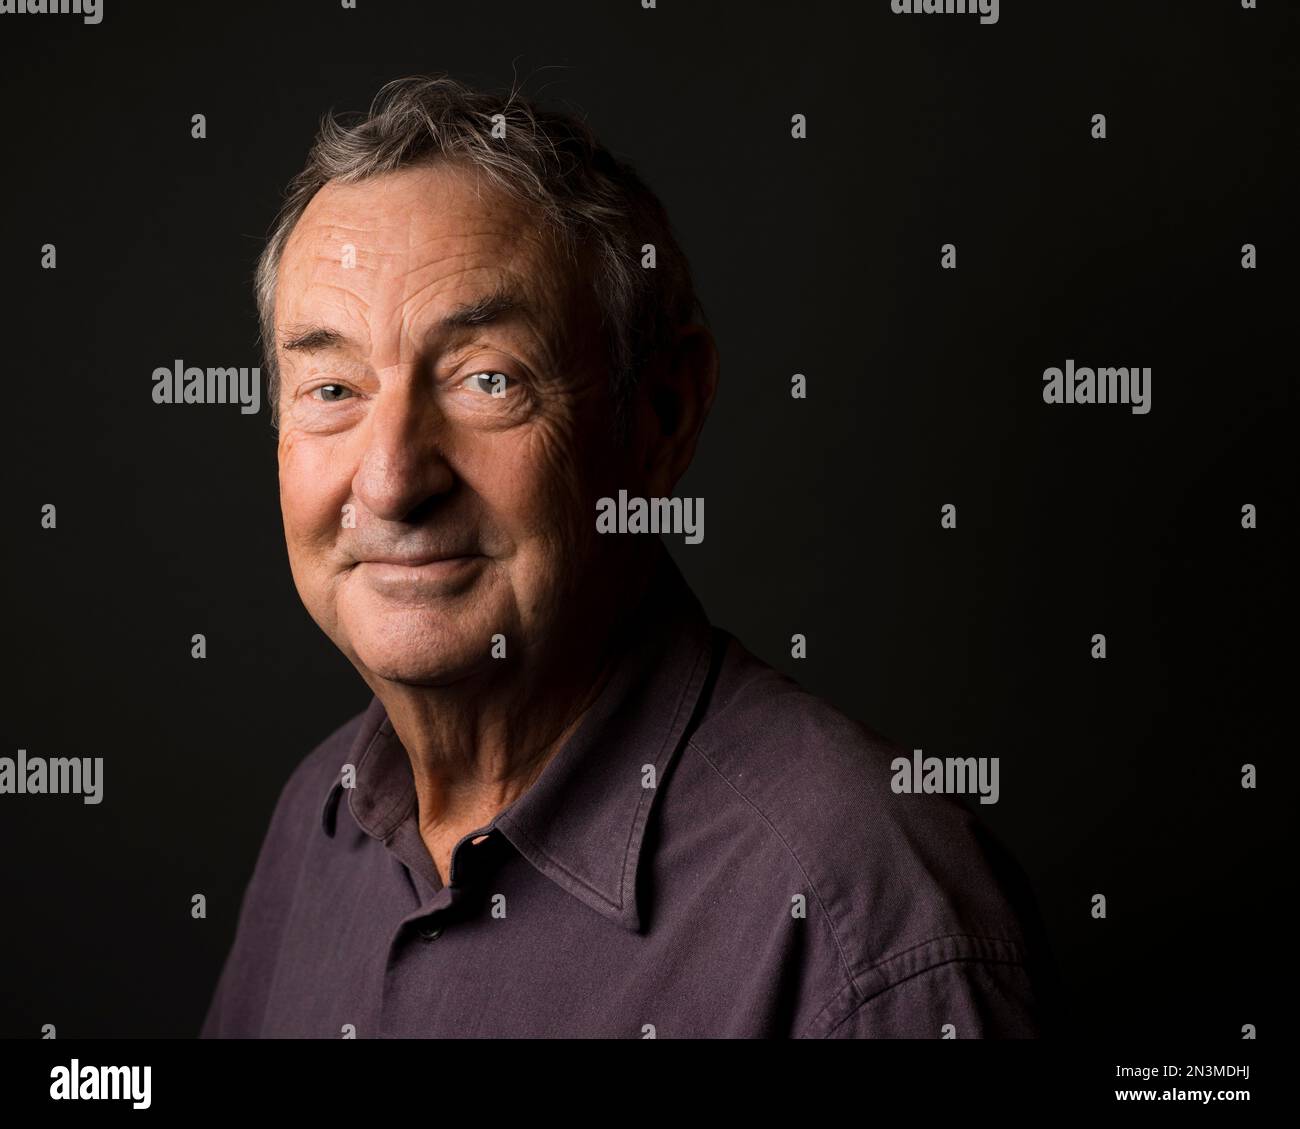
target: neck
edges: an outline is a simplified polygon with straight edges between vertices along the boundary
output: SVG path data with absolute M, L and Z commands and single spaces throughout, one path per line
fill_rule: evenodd
M 641 601 L 653 566 L 653 560 L 641 562 L 596 606 L 586 605 L 540 643 L 478 676 L 443 686 L 418 686 L 382 680 L 371 681 L 410 760 L 414 779 L 420 829 L 445 882 L 451 846 L 464 834 L 486 824 L 527 789 L 572 734 L 607 682 L 619 652 L 627 645 L 626 623 Z

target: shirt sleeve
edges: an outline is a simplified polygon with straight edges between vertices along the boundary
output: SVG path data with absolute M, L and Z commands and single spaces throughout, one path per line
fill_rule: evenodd
M 1041 1033 L 1029 977 L 1023 965 L 975 960 L 954 960 L 930 967 L 858 1002 L 821 1037 L 828 1038 L 1038 1038 Z

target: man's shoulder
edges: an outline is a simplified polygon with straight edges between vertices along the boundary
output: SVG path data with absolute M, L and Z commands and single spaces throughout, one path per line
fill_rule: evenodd
M 953 796 L 895 792 L 899 757 L 910 761 L 913 752 L 850 717 L 747 651 L 736 639 L 719 630 L 721 656 L 707 705 L 689 744 L 729 786 L 727 793 L 770 826 L 831 924 L 853 975 L 918 948 L 938 956 L 1018 960 L 1024 953 L 1022 906 L 1033 899 L 1022 870 L 972 812 Z
M 281 788 L 242 900 L 234 943 L 225 963 L 201 1031 L 204 1036 L 256 1035 L 259 1031 L 275 960 L 292 907 L 304 857 L 310 852 L 313 832 L 320 827 L 326 800 L 374 706 L 374 701 L 366 709 L 351 717 L 302 756 Z
M 866 846 L 874 839 L 895 838 L 913 825 L 938 822 L 949 832 L 971 825 L 972 816 L 960 803 L 939 794 L 901 794 L 894 790 L 898 757 L 911 761 L 913 750 L 861 723 L 757 657 L 726 632 L 718 631 L 720 658 L 707 706 L 690 737 L 691 745 L 748 798 L 763 809 L 787 812 L 820 838 Z
M 710 755 L 719 766 L 749 773 L 754 788 L 772 787 L 784 791 L 792 780 L 823 779 L 874 783 L 899 747 L 751 653 L 731 634 L 715 628 L 718 660 L 705 711 L 691 738 L 697 749 Z

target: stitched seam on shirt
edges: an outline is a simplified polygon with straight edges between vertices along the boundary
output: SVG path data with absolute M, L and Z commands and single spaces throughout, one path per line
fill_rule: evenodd
M 860 969 L 854 976 L 864 975 L 896 961 L 907 954 L 949 939 L 970 940 L 1003 944 L 1012 948 L 1019 954 L 1018 959 L 1024 960 L 1024 948 L 1019 942 L 1012 939 L 992 936 L 985 934 L 975 934 L 954 932 L 934 935 L 925 940 L 896 951 Z
M 382 826 L 386 825 L 396 816 L 387 831 L 385 837 L 390 837 L 401 826 L 416 807 L 418 798 L 413 781 L 412 791 L 404 800 L 400 799 L 385 814 Z M 391 719 L 386 716 L 384 721 L 381 725 L 379 732 L 384 734 L 385 740 L 391 739 L 398 740 L 391 723 Z
M 913 979 L 933 972 L 950 964 L 961 962 L 993 966 L 1010 966 L 1023 969 L 1025 964 L 1020 960 L 1008 958 L 1004 959 L 967 955 L 957 955 L 924 966 L 864 997 L 844 1016 L 833 1025 L 821 1038 L 827 1038 L 856 1015 L 869 1003 Z M 826 1009 L 824 1007 L 816 1018 L 820 1018 Z M 936 938 L 933 943 L 937 943 L 940 938 Z M 990 941 L 995 938 L 982 938 Z M 815 1019 L 807 1026 L 812 1026 Z
M 370 823 L 386 829 L 384 833 L 387 838 L 406 818 L 414 805 L 416 797 L 412 795 L 391 805 L 383 814 L 381 818 L 372 818 Z M 358 777 L 363 766 L 371 755 L 381 737 L 386 740 L 392 733 L 390 720 L 386 717 L 375 730 L 355 766 Z M 390 826 L 389 822 L 399 806 L 405 804 L 397 821 Z M 378 838 L 368 827 L 362 826 L 371 837 Z M 389 733 L 385 733 L 386 724 L 389 728 Z M 351 803 L 349 799 L 349 808 L 351 811 Z
M 332 838 L 337 830 L 338 807 L 347 802 L 347 794 L 350 790 L 342 785 L 343 764 L 348 763 L 346 760 L 338 766 L 329 788 L 326 800 L 326 806 L 333 804 L 332 818 L 335 830 L 330 832 Z M 364 713 L 347 721 L 340 731 L 340 738 L 342 745 L 342 756 L 346 758 L 350 755 L 354 748 L 362 727 Z M 357 728 L 355 732 L 342 737 L 348 727 L 355 723 Z M 319 750 L 314 750 L 302 763 L 304 764 Z M 336 790 L 339 800 L 335 801 Z
M 827 907 L 811 878 L 792 847 L 768 816 L 757 805 L 752 799 L 734 785 L 712 760 L 704 749 L 691 736 L 686 743 L 701 756 L 720 779 L 756 813 L 770 828 L 787 851 L 806 881 L 822 911 L 851 987 L 855 993 L 860 991 L 855 982 L 852 970 Z
M 847 991 L 853 990 L 863 996 L 841 1020 L 837 1021 L 830 1030 L 834 1030 L 869 1001 L 916 976 L 956 960 L 1025 966 L 1025 950 L 1018 941 L 981 934 L 945 933 L 911 945 L 865 967 L 855 973 L 850 970 L 850 982 L 839 989 L 815 1014 L 803 1028 L 805 1032 L 816 1025 Z M 937 946 L 948 940 L 969 940 L 1002 944 L 1014 950 L 1016 957 L 991 956 L 984 953 L 964 953 L 925 965 L 892 982 L 887 982 L 875 991 L 867 993 L 856 983 L 857 978 L 883 968 L 918 950 Z

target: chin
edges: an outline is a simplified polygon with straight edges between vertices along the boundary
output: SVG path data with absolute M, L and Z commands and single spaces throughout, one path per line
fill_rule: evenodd
M 366 673 L 387 681 L 410 685 L 429 686 L 449 685 L 472 675 L 485 667 L 490 658 L 482 653 L 467 653 L 461 648 L 443 648 L 431 646 L 403 647 L 390 647 L 354 643 L 352 650 L 356 656 L 354 660 Z
M 474 669 L 449 665 L 437 666 L 412 660 L 408 663 L 370 664 L 365 668 L 371 676 L 392 684 L 425 688 L 444 687 L 454 685 L 474 673 Z
M 499 628 L 491 627 L 477 615 L 424 608 L 401 607 L 382 610 L 368 608 L 351 617 L 345 615 L 341 623 L 345 638 L 337 642 L 361 670 L 385 680 L 413 685 L 434 686 L 456 682 L 482 670 L 491 662 L 491 637 Z

